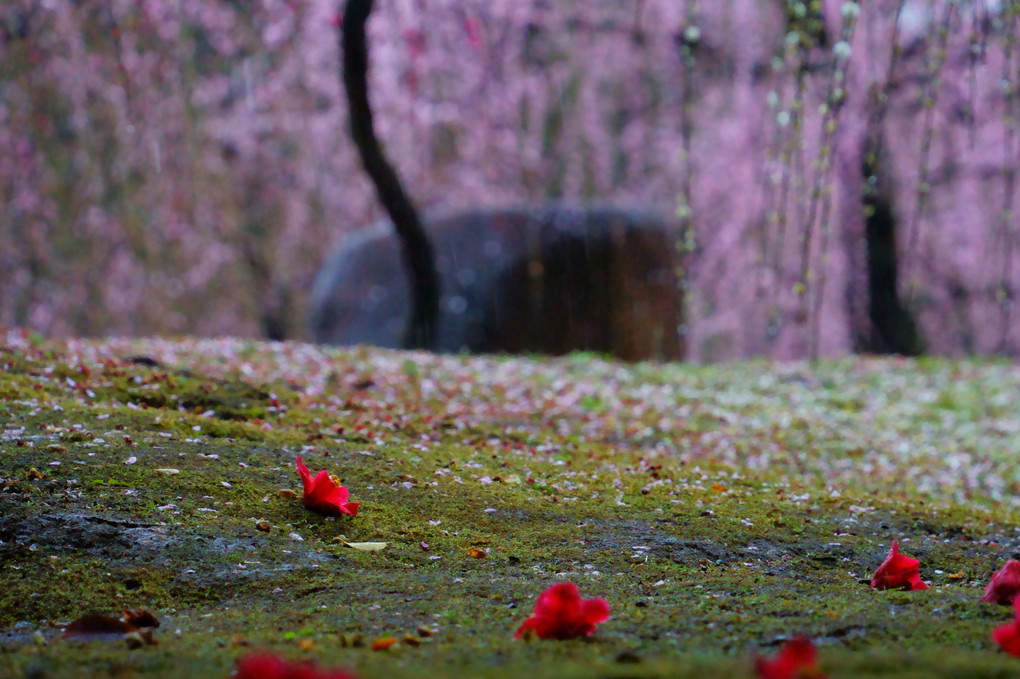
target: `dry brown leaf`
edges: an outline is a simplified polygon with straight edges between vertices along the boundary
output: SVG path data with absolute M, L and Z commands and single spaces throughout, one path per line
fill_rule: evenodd
M 341 632 L 337 635 L 341 646 L 345 648 L 350 647 L 360 648 L 365 646 L 364 640 L 362 634 L 354 634 L 349 636 Z
M 156 628 L 160 626 L 158 619 L 151 613 L 144 609 L 122 609 L 122 620 L 128 624 L 136 628 Z
M 134 627 L 122 620 L 109 616 L 97 614 L 85 614 L 70 623 L 64 630 L 60 638 L 65 640 L 73 641 L 113 640 L 123 638 L 126 634 L 135 631 Z
M 159 642 L 153 638 L 153 628 L 141 628 L 124 635 L 124 639 L 129 649 L 136 649 L 147 645 L 158 646 Z
M 397 644 L 397 640 L 393 637 L 380 637 L 373 641 L 371 645 L 371 650 L 376 651 L 385 651 Z
M 153 639 L 153 630 L 161 624 L 153 614 L 143 609 L 123 609 L 121 619 L 99 614 L 86 614 L 69 623 L 64 629 L 60 638 L 69 641 L 124 640 L 131 649 L 145 645 L 158 645 L 158 641 Z

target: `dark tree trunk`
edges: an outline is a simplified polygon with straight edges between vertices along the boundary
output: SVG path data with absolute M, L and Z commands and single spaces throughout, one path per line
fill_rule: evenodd
M 867 143 L 862 168 L 866 188 L 863 198 L 865 221 L 865 236 L 867 251 L 868 310 L 870 333 L 863 350 L 873 353 L 913 356 L 923 354 L 923 342 L 912 313 L 902 302 L 899 295 L 899 264 L 897 248 L 897 223 L 883 175 L 881 144 Z
M 373 182 L 380 201 L 392 220 L 402 246 L 402 255 L 411 288 L 412 308 L 403 343 L 406 348 L 432 349 L 436 343 L 439 306 L 439 283 L 432 246 L 412 203 L 403 189 L 395 170 L 385 157 L 374 131 L 373 119 L 368 97 L 368 50 L 365 28 L 374 0 L 348 0 L 343 11 L 340 35 L 343 66 L 343 79 L 348 99 L 351 134 L 360 154 L 363 166 Z

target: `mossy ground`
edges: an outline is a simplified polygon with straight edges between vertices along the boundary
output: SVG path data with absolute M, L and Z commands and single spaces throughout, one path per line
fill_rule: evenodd
M 232 341 L 47 342 L 10 333 L 0 356 L 0 583 L 0 676 L 227 677 L 236 657 L 256 647 L 352 669 L 360 676 L 625 677 L 750 676 L 751 653 L 771 653 L 784 639 L 803 633 L 816 639 L 830 677 L 1017 676 L 1020 662 L 995 650 L 989 632 L 1012 617 L 1010 609 L 977 602 L 990 574 L 1019 549 L 1015 456 L 1020 444 L 1020 370 L 1005 362 L 853 359 L 817 364 L 619 365 L 589 355 L 551 359 L 450 357 Z M 586 641 L 524 643 L 510 638 L 543 588 L 563 579 L 609 601 L 613 617 Z M 50 622 L 139 606 L 160 617 L 159 646 L 130 651 L 122 643 L 37 643 L 57 636 Z M 293 460 L 338 474 L 362 507 L 356 518 L 324 519 L 277 491 L 300 488 Z M 894 538 L 921 563 L 927 592 L 877 592 L 866 584 Z M 379 653 L 351 642 L 407 634 L 422 639 Z M 362 552 L 343 545 L 347 541 L 387 541 L 383 551 Z

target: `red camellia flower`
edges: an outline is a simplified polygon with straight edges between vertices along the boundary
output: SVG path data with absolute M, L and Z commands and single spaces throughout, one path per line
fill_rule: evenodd
M 540 595 L 534 608 L 534 613 L 520 627 L 515 634 L 515 638 L 529 637 L 533 635 L 541 639 L 567 639 L 588 636 L 594 633 L 597 624 L 606 621 L 609 617 L 609 607 L 607 602 L 601 598 L 582 599 L 576 586 L 571 583 L 559 583 L 552 586 Z
M 889 589 L 922 590 L 928 589 L 930 587 L 920 579 L 919 570 L 919 560 L 902 555 L 899 551 L 897 540 L 893 540 L 888 556 L 875 572 L 870 587 L 882 590 Z
M 1020 590 L 1020 561 L 1010 559 L 994 574 L 986 588 L 981 601 L 1006 605 L 1012 604 L 1015 600 L 1017 594 Z
M 1014 656 L 1020 657 L 1020 597 L 1016 597 L 1013 602 L 1015 619 L 1011 622 L 998 627 L 992 632 L 992 640 L 1006 652 Z
M 312 479 L 309 471 L 299 455 L 296 460 L 296 465 L 304 487 L 302 503 L 309 508 L 323 514 L 337 516 L 345 515 L 356 516 L 358 508 L 360 503 L 347 502 L 349 492 L 347 488 L 339 484 L 339 480 L 330 476 L 326 470 L 322 470 Z
M 354 675 L 342 670 L 330 670 L 322 669 L 310 663 L 293 663 L 270 653 L 259 653 L 249 655 L 238 660 L 235 675 L 236 679 L 355 679 Z
M 759 656 L 755 658 L 755 673 L 758 679 L 826 679 L 819 667 L 816 648 L 810 639 L 801 637 L 787 641 L 772 660 Z

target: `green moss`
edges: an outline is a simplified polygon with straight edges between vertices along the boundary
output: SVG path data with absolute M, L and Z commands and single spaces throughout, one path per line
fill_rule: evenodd
M 0 675 L 227 677 L 235 657 L 255 646 L 355 669 L 362 676 L 623 677 L 748 676 L 752 652 L 770 653 L 782 639 L 801 633 L 817 638 L 826 670 L 832 677 L 1012 676 L 1017 661 L 993 651 L 989 631 L 1012 616 L 1007 608 L 977 603 L 989 575 L 1017 548 L 1015 507 L 1005 499 L 1016 432 L 999 424 L 1020 418 L 1017 381 L 1001 363 L 839 361 L 810 368 L 757 362 L 720 366 L 618 366 L 591 355 L 549 359 L 443 359 L 361 350 L 324 355 L 306 377 L 285 371 L 281 351 L 246 342 L 236 348 L 248 369 L 185 351 L 182 365 L 155 367 L 68 354 L 58 345 L 2 351 L 0 469 L 0 630 Z M 608 599 L 613 617 L 588 641 L 528 644 L 510 639 L 542 589 L 560 579 L 578 582 L 583 594 Z M 33 632 L 56 636 L 48 625 L 93 610 L 112 611 L 144 606 L 159 615 L 161 646 L 129 652 L 119 643 L 35 645 Z M 293 464 L 299 454 L 312 469 L 337 473 L 362 507 L 357 517 L 321 518 L 279 490 L 301 488 Z M 927 592 L 875 592 L 866 584 L 894 538 L 922 563 Z M 424 625 L 435 635 L 384 654 L 351 645 L 351 640 L 413 634 Z M 388 542 L 383 551 L 359 552 L 344 542 Z

